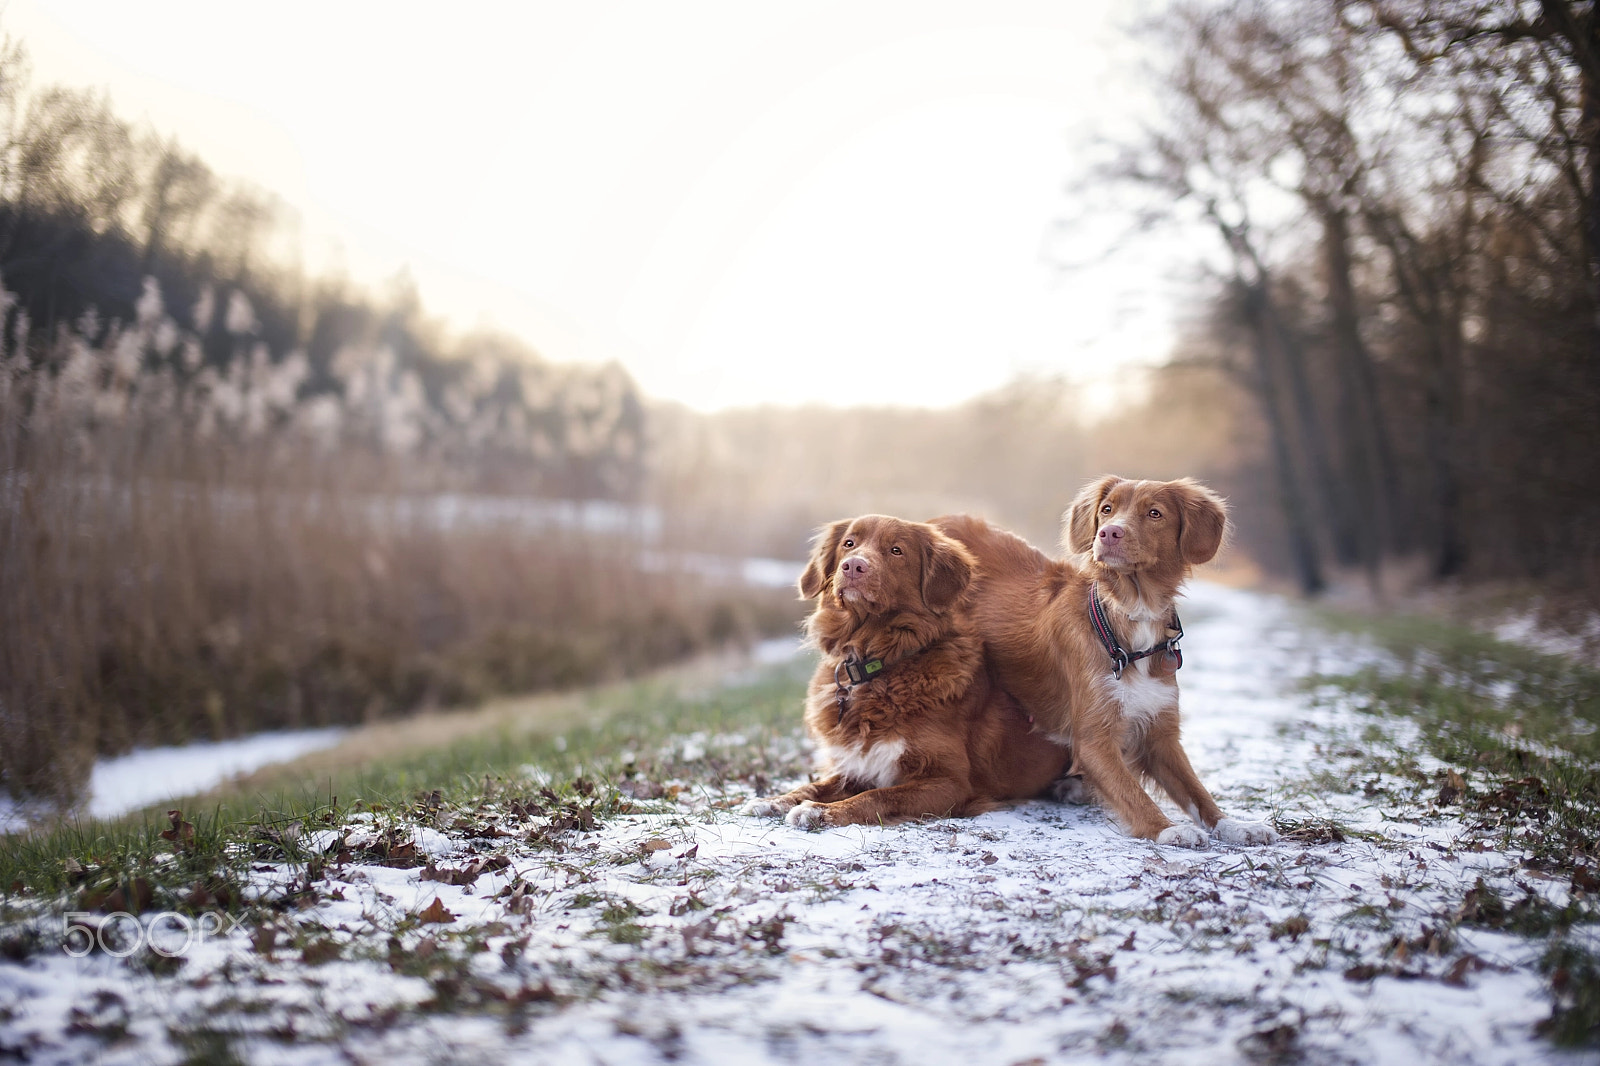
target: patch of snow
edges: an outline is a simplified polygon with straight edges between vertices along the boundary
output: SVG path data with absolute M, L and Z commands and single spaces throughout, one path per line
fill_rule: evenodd
M 790 662 L 798 658 L 805 650 L 802 638 L 797 635 L 762 640 L 753 646 L 750 653 L 751 661 L 756 665 L 764 666 Z
M 145 749 L 96 763 L 91 775 L 87 812 L 95 818 L 113 818 L 145 806 L 205 791 L 231 778 L 337 744 L 345 732 L 342 728 L 263 733 L 234 740 Z
M 414 831 L 412 842 L 420 853 L 433 858 L 443 858 L 457 853 L 460 849 L 459 844 L 444 833 L 425 827 L 419 827 Z
M 1579 632 L 1567 632 L 1541 624 L 1537 611 L 1530 610 L 1511 614 L 1490 629 L 1494 637 L 1504 642 L 1517 644 L 1546 654 L 1559 655 L 1591 662 L 1595 661 L 1595 649 L 1600 647 L 1600 612 L 1590 614 Z
M 756 587 L 777 588 L 795 588 L 806 565 L 804 561 L 795 561 L 765 558 L 748 558 L 743 560 L 742 575 L 745 583 Z
M 0 835 L 22 831 L 45 820 L 56 812 L 56 806 L 40 800 L 17 799 L 0 792 Z
M 648 572 L 681 572 L 695 575 L 720 584 L 738 583 L 755 588 L 794 588 L 806 564 L 802 562 L 758 557 L 738 557 L 692 552 L 672 552 L 660 550 L 651 550 L 640 554 L 640 567 Z

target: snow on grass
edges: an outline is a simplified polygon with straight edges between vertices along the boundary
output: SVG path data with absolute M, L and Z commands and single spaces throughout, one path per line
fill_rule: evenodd
M 1569 1061 L 1533 1033 L 1550 1008 L 1532 940 L 1458 922 L 1466 901 L 1530 892 L 1561 906 L 1568 885 L 1519 869 L 1519 857 L 1465 843 L 1460 819 L 1409 794 L 1406 775 L 1350 760 L 1377 744 L 1374 719 L 1338 693 L 1302 694 L 1295 679 L 1385 661 L 1357 639 L 1307 634 L 1283 601 L 1201 585 L 1189 599 L 1182 685 L 1187 744 L 1197 768 L 1231 816 L 1275 819 L 1286 839 L 1266 848 L 1170 849 L 1120 835 L 1101 810 L 1037 802 L 971 819 L 808 832 L 734 813 L 752 789 L 737 777 L 654 782 L 661 799 L 584 829 L 580 797 L 544 794 L 532 810 L 503 802 L 411 832 L 408 865 L 396 869 L 369 858 L 387 813 L 324 831 L 329 857 L 312 878 L 304 866 L 263 860 L 251 876 L 290 902 L 271 916 L 196 948 L 174 972 L 46 950 L 0 966 L 0 1050 L 34 1062 L 161 1062 L 231 1055 L 253 1062 L 529 1061 L 590 1063 L 850 1061 L 1004 1063 L 1089 1060 L 1150 1063 L 1310 1061 L 1481 1064 Z M 666 739 L 664 765 L 721 757 L 749 743 L 735 730 Z M 1405 722 L 1383 725 L 1405 745 Z
M 271 764 L 285 761 L 335 745 L 346 732 L 342 728 L 262 733 L 235 740 L 146 749 L 98 762 L 92 771 L 87 812 L 94 818 L 113 818 L 145 806 L 203 792 L 227 780 Z
M 347 731 L 337 728 L 262 733 L 234 740 L 143 749 L 97 762 L 93 769 L 84 810 L 92 818 L 109 819 L 176 798 L 202 793 L 232 778 L 335 745 Z M 57 812 L 49 803 L 24 803 L 0 795 L 0 833 L 18 831 Z
M 1553 628 L 1542 621 L 1537 610 L 1511 611 L 1501 620 L 1488 627 L 1497 640 L 1516 644 L 1547 654 L 1567 656 L 1587 661 L 1594 665 L 1597 659 L 1596 649 L 1600 647 L 1600 613 L 1589 613 L 1580 624 L 1567 629 Z

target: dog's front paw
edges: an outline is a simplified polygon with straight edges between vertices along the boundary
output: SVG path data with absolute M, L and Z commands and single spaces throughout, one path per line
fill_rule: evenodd
M 829 824 L 827 806 L 807 799 L 789 810 L 785 820 L 791 825 L 809 830 L 820 828 Z
M 1173 824 L 1160 832 L 1156 838 L 1156 844 L 1199 849 L 1206 847 L 1208 839 L 1205 833 L 1195 826 L 1187 824 Z
M 795 807 L 797 801 L 787 795 L 778 795 L 769 797 L 752 799 L 740 809 L 743 814 L 756 817 L 781 817 Z
M 1279 837 L 1275 829 L 1265 822 L 1251 822 L 1225 817 L 1218 821 L 1213 830 L 1218 839 L 1227 844 L 1234 845 L 1261 845 L 1275 843 Z
M 1065 776 L 1054 782 L 1051 787 L 1051 794 L 1059 802 L 1078 805 L 1087 805 L 1095 802 L 1094 792 L 1082 776 Z

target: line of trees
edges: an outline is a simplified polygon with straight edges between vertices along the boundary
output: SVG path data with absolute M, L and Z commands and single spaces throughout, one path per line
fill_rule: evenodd
M 175 141 L 120 119 L 104 96 L 66 87 L 32 88 L 23 48 L 9 41 L 0 47 L 0 275 L 6 295 L 0 326 L 10 357 L 0 374 L 14 413 L 36 425 L 131 423 L 182 429 L 215 448 L 218 438 L 258 438 L 288 430 L 324 446 L 359 446 L 381 455 L 400 456 L 419 482 L 566 497 L 635 499 L 644 482 L 644 411 L 634 383 L 620 367 L 554 366 L 514 338 L 493 334 L 450 337 L 424 316 L 417 292 L 403 273 L 378 297 L 360 292 L 344 278 L 309 278 L 298 262 L 296 222 L 281 202 L 260 190 L 224 180 Z
M 1600 588 L 1600 249 L 1600 24 L 1595 3 L 1566 0 L 1230 0 L 1173 5 L 1156 28 L 1166 45 L 1164 124 L 1123 147 L 1101 174 L 1115 189 L 1138 196 L 1149 221 L 1197 225 L 1216 238 L 1212 298 L 1180 361 L 1216 367 L 1252 397 L 1264 430 L 1261 477 L 1234 488 L 1275 500 L 1281 530 L 1268 549 L 1308 593 L 1323 589 L 1333 567 L 1361 568 L 1375 584 L 1385 560 L 1423 557 L 1432 577 L 1578 577 Z

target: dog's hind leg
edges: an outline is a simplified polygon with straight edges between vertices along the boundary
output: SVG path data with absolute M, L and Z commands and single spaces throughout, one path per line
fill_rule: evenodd
M 1096 797 L 1092 788 L 1081 774 L 1069 774 L 1061 777 L 1051 784 L 1050 795 L 1059 802 L 1076 805 L 1090 805 L 1096 803 Z

